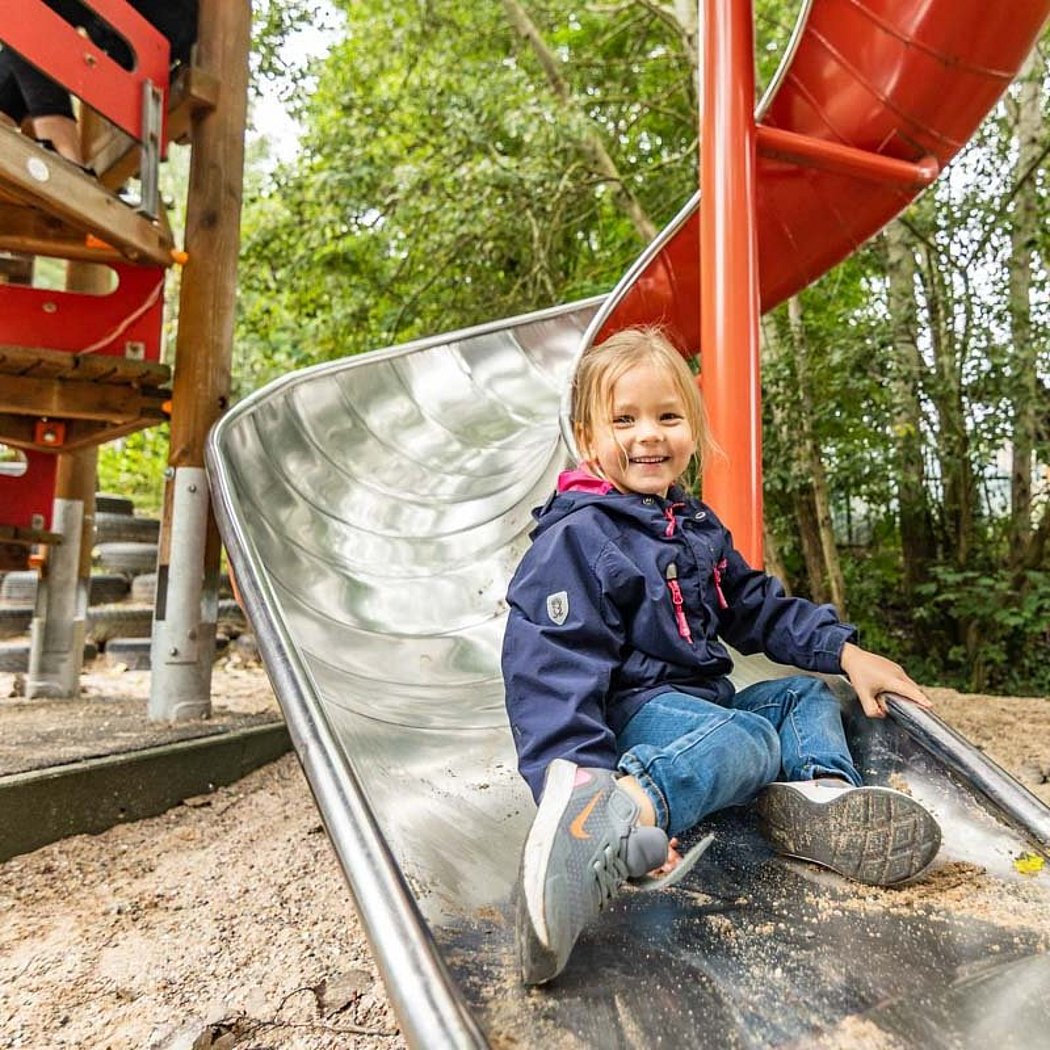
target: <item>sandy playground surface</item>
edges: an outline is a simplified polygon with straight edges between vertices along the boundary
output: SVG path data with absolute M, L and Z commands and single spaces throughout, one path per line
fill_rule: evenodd
M 227 1048 L 399 1048 L 404 1046 L 337 864 L 295 757 L 287 756 L 236 784 L 174 808 L 161 816 L 51 845 L 0 865 L 0 1048 L 84 1047 L 201 1050 Z M 964 695 L 931 689 L 939 713 L 1050 804 L 1050 700 Z M 978 870 L 953 870 L 951 865 L 927 886 L 895 892 L 892 907 L 911 907 L 934 894 L 939 905 L 984 915 L 1001 907 L 995 883 Z M 263 711 L 276 706 L 262 669 L 229 661 L 214 674 L 216 709 Z M 143 672 L 108 673 L 102 680 L 86 675 L 87 688 L 147 697 L 149 677 Z M 1023 893 L 1008 904 L 1010 921 L 1040 931 L 1050 947 L 1050 919 L 1041 896 L 1027 908 Z M 877 1032 L 848 1026 L 829 1036 L 837 1050 L 889 1050 Z M 864 889 L 857 907 L 884 907 L 880 892 Z M 13 685 L 12 676 L 0 674 L 0 720 Z

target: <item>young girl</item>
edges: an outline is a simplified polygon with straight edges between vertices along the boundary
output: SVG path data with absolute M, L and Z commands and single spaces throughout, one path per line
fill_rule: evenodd
M 911 878 L 933 861 L 941 838 L 935 819 L 908 796 L 882 787 L 864 787 L 846 745 L 839 703 L 823 681 L 803 674 L 735 690 L 727 677 L 733 665 L 721 637 L 745 654 L 758 652 L 809 671 L 847 674 L 867 716 L 884 717 L 883 691 L 930 706 L 918 687 L 895 663 L 857 647 L 855 628 L 839 622 L 833 607 L 786 596 L 779 582 L 747 564 L 710 508 L 684 493 L 677 483 L 694 456 L 699 469 L 707 440 L 698 388 L 684 360 L 657 329 L 627 329 L 585 352 L 574 379 L 572 416 L 582 467 L 561 475 L 557 491 L 538 512 L 532 544 L 511 582 L 503 659 L 507 707 L 522 774 L 540 805 L 522 854 L 518 937 L 524 980 L 536 985 L 560 973 L 583 926 L 596 915 L 625 879 L 679 863 L 674 838 L 717 810 L 757 800 L 760 822 L 775 848 L 872 884 L 889 885 Z

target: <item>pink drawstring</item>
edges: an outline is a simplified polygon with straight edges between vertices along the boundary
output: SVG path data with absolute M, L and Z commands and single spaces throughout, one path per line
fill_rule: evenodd
M 671 503 L 664 511 L 664 515 L 668 520 L 668 525 L 665 531 L 665 537 L 671 537 L 674 533 L 676 525 L 675 509 L 685 507 L 684 503 Z

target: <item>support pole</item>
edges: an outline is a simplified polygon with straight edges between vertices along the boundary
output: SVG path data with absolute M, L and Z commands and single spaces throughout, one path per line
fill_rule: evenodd
M 63 543 L 49 549 L 38 588 L 31 633 L 26 692 L 28 698 L 71 699 L 78 695 L 82 667 L 90 584 L 91 558 L 95 528 L 95 492 L 97 473 L 98 447 L 91 447 L 58 456 L 51 530 L 62 535 Z M 66 285 L 67 290 L 102 294 L 108 290 L 108 272 L 99 266 L 72 261 L 68 265 Z
M 703 495 L 734 534 L 735 544 L 751 565 L 762 568 L 762 500 L 759 335 L 760 301 L 757 251 L 755 90 L 751 0 L 700 0 L 702 67 L 700 75 L 700 223 L 701 381 L 713 436 L 726 456 L 711 455 L 704 466 Z
M 148 716 L 155 721 L 176 721 L 209 716 L 218 571 L 221 548 L 204 481 L 204 447 L 208 430 L 228 405 L 241 209 L 251 13 L 248 0 L 200 0 L 197 64 L 222 85 L 215 109 L 196 115 L 191 133 L 192 155 L 188 196 L 185 245 L 189 258 L 182 272 L 168 475 L 158 563 L 157 601 L 151 649 L 151 692 Z
M 27 698 L 71 699 L 78 695 L 85 637 L 94 528 L 94 494 L 97 469 L 98 447 L 93 447 L 58 456 L 52 530 L 62 535 L 63 543 L 50 548 L 38 587 L 32 627 L 26 690 Z M 69 287 L 86 290 L 70 276 Z M 70 268 L 86 265 L 73 263 Z

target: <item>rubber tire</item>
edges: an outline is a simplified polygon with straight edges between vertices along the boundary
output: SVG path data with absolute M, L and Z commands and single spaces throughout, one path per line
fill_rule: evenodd
M 88 638 L 105 647 L 105 643 L 111 639 L 149 638 L 152 631 L 153 607 L 122 604 L 91 607 L 87 613 L 86 633 Z
M 158 543 L 160 531 L 160 523 L 158 519 L 122 514 L 100 513 L 95 516 L 95 544 L 122 542 L 151 543 Z
M 111 665 L 123 664 L 128 670 L 149 670 L 151 665 L 150 657 L 151 639 L 147 638 L 114 638 L 109 641 L 105 647 L 104 656 L 107 663 Z
M 132 602 L 155 604 L 156 597 L 157 575 L 155 571 L 138 575 L 131 581 L 130 595 Z
M 118 573 L 104 573 L 91 575 L 89 586 L 89 606 L 96 606 L 105 605 L 120 601 L 128 595 L 130 585 L 126 576 Z
M 249 629 L 246 616 L 235 600 L 231 599 L 223 599 L 218 602 L 216 630 L 229 638 L 234 639 Z
M 34 610 L 32 606 L 12 606 L 0 606 L 0 639 L 13 638 L 28 633 Z
M 21 570 L 7 573 L 0 586 L 0 601 L 7 604 L 18 605 L 33 605 L 35 601 L 39 575 L 36 570 Z
M 106 493 L 97 493 L 95 497 L 95 514 L 113 514 L 132 515 L 134 511 L 134 504 L 131 499 L 124 497 Z
M 99 563 L 108 570 L 136 575 L 156 570 L 157 558 L 157 545 L 153 543 L 102 543 L 95 548 Z
M 30 647 L 29 641 L 17 641 L 13 642 L 0 642 L 0 672 L 27 672 Z M 98 651 L 97 647 L 92 643 L 84 643 L 83 660 L 86 664 L 97 657 Z

